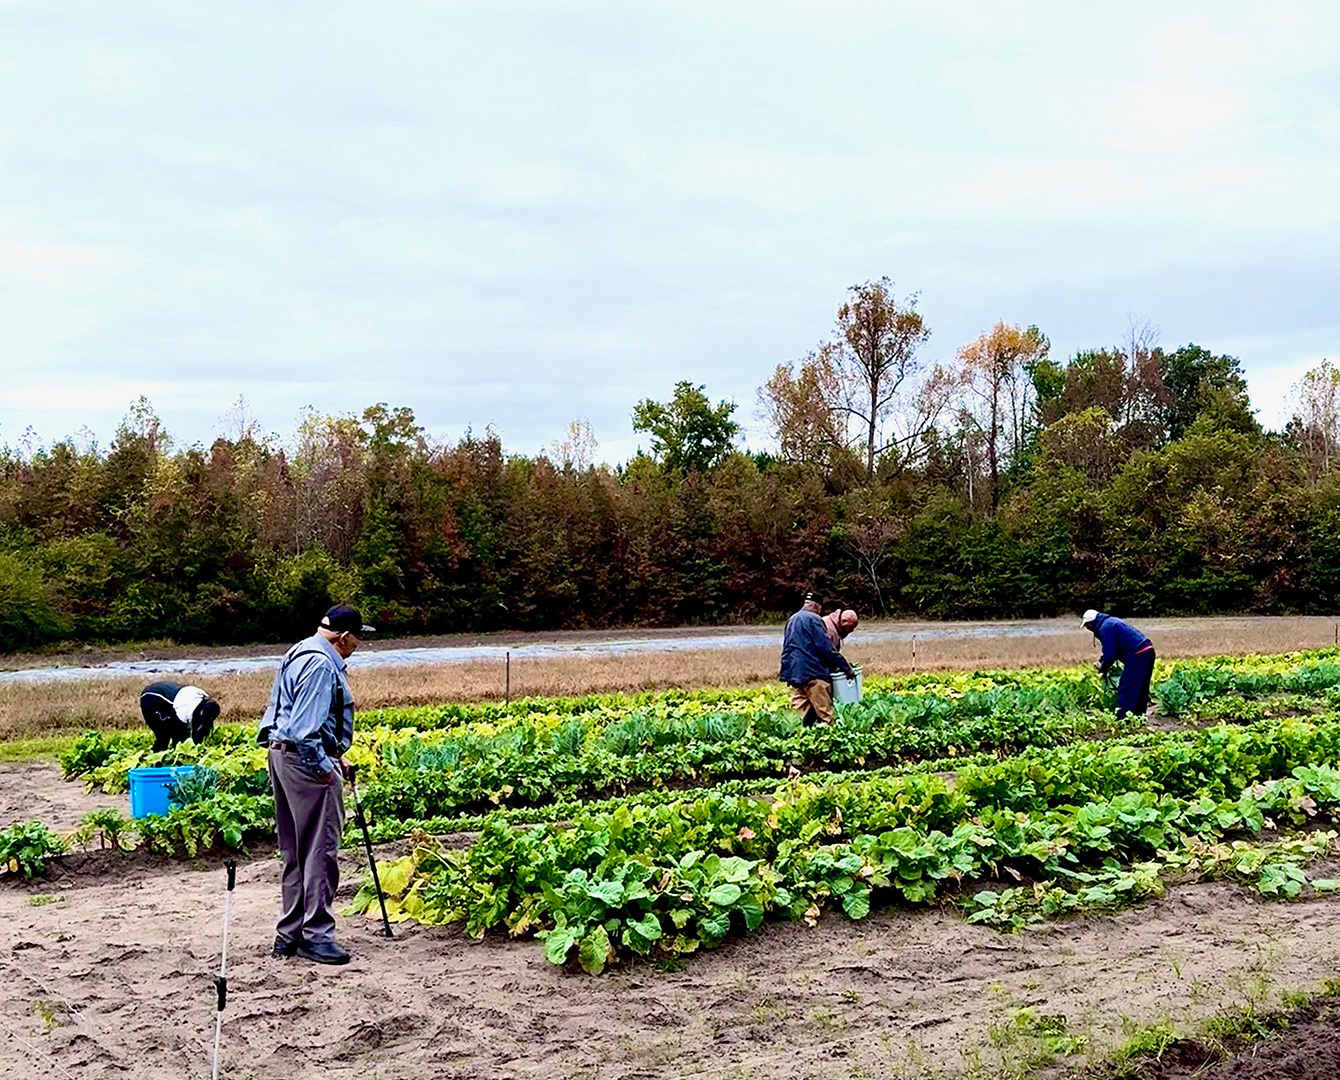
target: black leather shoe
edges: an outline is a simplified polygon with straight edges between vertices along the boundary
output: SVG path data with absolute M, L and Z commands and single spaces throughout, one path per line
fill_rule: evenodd
M 328 943 L 304 944 L 297 946 L 295 955 L 319 963 L 335 965 L 348 964 L 351 954 L 332 942 Z
M 276 937 L 274 943 L 272 955 L 276 957 L 291 957 L 296 954 L 298 947 L 297 942 L 289 941 Z

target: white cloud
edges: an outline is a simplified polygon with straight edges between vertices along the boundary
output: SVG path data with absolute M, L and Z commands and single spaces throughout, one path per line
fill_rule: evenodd
M 847 285 L 889 273 L 901 292 L 921 291 L 939 356 L 1001 319 L 1039 323 L 1061 351 L 1115 340 L 1128 309 L 1150 315 L 1175 338 L 1236 340 L 1248 371 L 1320 349 L 1335 327 L 1339 113 L 1340 10 L 1314 4 L 972 4 L 751 2 L 404 5 L 395 20 L 339 1 L 241 9 L 116 0 L 93 6 L 54 1 L 0 5 L 1 144 L 8 160 L 0 185 L 0 364 L 34 373 L 30 397 L 0 396 L 0 435 L 37 421 L 51 438 L 89 424 L 106 439 L 130 400 L 146 392 L 181 441 L 209 440 L 223 406 L 243 394 L 267 427 L 286 428 L 304 405 L 339 413 L 382 400 L 409 405 L 433 431 L 497 425 L 519 452 L 547 446 L 575 416 L 590 416 L 610 456 L 636 445 L 627 416 L 637 398 L 666 396 L 685 377 L 751 411 L 754 392 L 776 363 L 797 358 L 826 333 Z
M 1146 153 L 1174 150 L 1184 154 L 1197 152 L 1212 138 L 1235 130 L 1246 117 L 1246 108 L 1237 95 L 1222 87 L 1193 86 L 1169 82 L 1131 84 L 1115 93 L 1112 103 L 1104 112 L 1115 134 L 1132 144 L 1139 144 Z
M 123 251 L 96 245 L 44 240 L 17 240 L 0 236 L 0 273 L 18 282 L 40 279 L 46 288 L 75 288 L 90 275 L 104 275 L 124 269 L 131 261 Z

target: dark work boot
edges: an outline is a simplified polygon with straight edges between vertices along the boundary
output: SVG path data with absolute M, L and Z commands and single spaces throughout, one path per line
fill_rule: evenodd
M 332 942 L 304 943 L 297 946 L 296 951 L 297 956 L 319 963 L 335 965 L 348 964 L 351 954 Z
M 298 947 L 298 943 L 293 941 L 289 941 L 276 936 L 274 943 L 272 955 L 276 957 L 291 957 L 296 954 Z

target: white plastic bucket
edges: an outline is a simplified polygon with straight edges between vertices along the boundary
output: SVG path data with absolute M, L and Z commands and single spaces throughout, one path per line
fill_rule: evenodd
M 852 665 L 855 673 L 854 679 L 840 672 L 833 673 L 833 699 L 836 704 L 853 704 L 859 702 L 862 697 L 862 673 L 860 665 Z

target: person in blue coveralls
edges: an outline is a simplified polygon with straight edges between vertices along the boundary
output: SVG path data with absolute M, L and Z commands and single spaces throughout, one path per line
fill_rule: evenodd
M 1156 657 L 1153 644 L 1147 636 L 1131 625 L 1111 615 L 1090 609 L 1082 615 L 1082 627 L 1091 631 L 1102 646 L 1102 654 L 1096 666 L 1101 675 L 1119 660 L 1123 666 L 1117 692 L 1117 717 L 1121 718 L 1127 714 L 1143 716 L 1149 707 L 1151 681 Z

